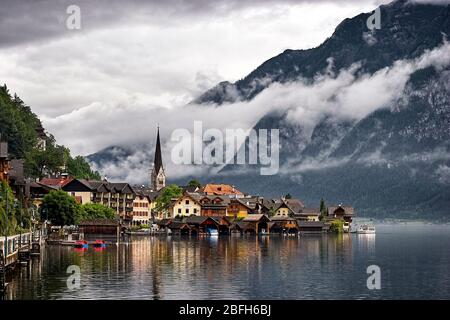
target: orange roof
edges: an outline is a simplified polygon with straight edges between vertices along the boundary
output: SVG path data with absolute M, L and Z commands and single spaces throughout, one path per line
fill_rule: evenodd
M 58 178 L 44 178 L 39 181 L 39 183 L 47 186 L 58 187 L 62 187 L 72 180 L 72 178 L 70 177 L 62 177 Z
M 242 195 L 244 194 L 233 186 L 226 184 L 206 184 L 202 191 L 208 195 Z

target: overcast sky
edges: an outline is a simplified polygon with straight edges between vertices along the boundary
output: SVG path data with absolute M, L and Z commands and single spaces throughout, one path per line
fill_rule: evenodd
M 3 0 L 0 15 L 0 81 L 7 84 L 11 91 L 17 93 L 42 119 L 47 130 L 56 136 L 58 142 L 67 146 L 76 154 L 86 155 L 110 145 L 152 140 L 155 126 L 158 121 L 164 133 L 164 117 L 170 115 L 161 110 L 181 107 L 209 88 L 224 80 L 235 81 L 245 76 L 263 62 L 287 49 L 304 49 L 316 46 L 323 42 L 343 19 L 373 10 L 378 4 L 389 2 L 381 0 L 320 1 L 269 0 L 261 1 L 239 0 L 219 1 L 201 0 L 137 1 L 25 1 Z M 66 29 L 67 6 L 77 4 L 81 10 L 81 30 Z

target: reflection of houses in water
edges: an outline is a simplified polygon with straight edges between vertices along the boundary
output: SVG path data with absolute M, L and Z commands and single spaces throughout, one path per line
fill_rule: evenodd
M 358 245 L 358 249 L 361 251 L 371 254 L 375 253 L 376 245 L 375 239 L 376 240 L 375 234 L 357 234 L 356 237 Z

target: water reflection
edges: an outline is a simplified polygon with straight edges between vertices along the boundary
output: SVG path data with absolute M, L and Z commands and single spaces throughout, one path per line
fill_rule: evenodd
M 297 237 L 269 236 L 262 237 L 240 236 L 211 238 L 181 237 L 139 237 L 118 245 L 109 246 L 103 250 L 76 251 L 71 247 L 46 246 L 39 258 L 33 260 L 29 266 L 17 269 L 6 299 L 249 299 L 360 298 L 372 298 L 389 297 L 395 292 L 388 289 L 394 286 L 410 286 L 400 293 L 406 296 L 425 295 L 420 289 L 415 290 L 413 280 L 403 283 L 404 279 L 385 277 L 385 291 L 373 292 L 367 289 L 365 283 L 367 278 L 366 267 L 375 262 L 386 267 L 391 265 L 396 269 L 389 270 L 390 274 L 403 268 L 402 263 L 394 264 L 396 257 L 390 253 L 396 242 L 392 241 L 397 235 L 392 232 L 377 236 L 371 235 L 312 235 Z M 81 289 L 69 290 L 66 285 L 68 265 L 80 265 L 81 273 Z M 435 253 L 440 256 L 440 261 L 449 262 L 450 255 L 441 250 Z M 450 297 L 448 287 L 438 294 Z M 440 275 L 449 282 L 449 275 Z M 436 263 L 432 268 L 444 268 Z M 394 293 L 399 297 L 399 291 Z M 418 270 L 424 266 L 417 266 Z

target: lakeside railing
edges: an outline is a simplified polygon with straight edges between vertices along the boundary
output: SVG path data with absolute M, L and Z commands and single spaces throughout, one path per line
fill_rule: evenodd
M 13 256 L 19 252 L 19 249 L 25 248 L 30 246 L 32 240 L 32 236 L 31 231 L 27 233 L 19 234 L 11 236 L 3 237 L 5 236 L 0 236 L 0 250 L 2 250 L 5 258 L 7 259 Z

